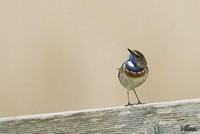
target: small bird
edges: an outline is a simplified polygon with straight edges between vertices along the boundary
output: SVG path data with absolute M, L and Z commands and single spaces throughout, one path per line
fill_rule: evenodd
M 128 48 L 129 53 L 130 51 L 130 55 L 127 61 L 124 62 L 118 70 L 119 70 L 118 74 L 118 78 L 123 87 L 125 87 L 127 90 L 128 104 L 124 106 L 129 106 L 134 105 L 130 103 L 129 96 L 129 91 L 132 90 L 133 90 L 135 94 L 138 101 L 139 102 L 135 104 L 142 104 L 142 103 L 139 99 L 135 90 L 135 88 L 141 85 L 145 81 L 148 76 L 148 74 L 149 70 L 147 66 L 147 62 L 144 56 L 140 51 L 136 50 L 131 50 Z

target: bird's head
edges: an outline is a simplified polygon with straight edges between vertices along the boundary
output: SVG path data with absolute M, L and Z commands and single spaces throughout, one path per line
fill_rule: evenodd
M 144 56 L 140 51 L 136 50 L 130 50 L 128 47 L 128 52 L 129 50 L 130 54 L 128 61 L 130 61 L 137 67 L 142 68 L 146 68 L 147 66 L 147 62 Z

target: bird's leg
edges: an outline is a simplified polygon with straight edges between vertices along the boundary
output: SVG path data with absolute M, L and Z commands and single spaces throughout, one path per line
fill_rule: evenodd
M 136 92 L 134 88 L 133 90 L 134 92 L 138 101 L 139 102 L 135 104 L 145 104 L 143 103 L 139 100 L 139 97 L 138 97 Z
M 128 104 L 124 106 L 128 107 L 126 106 L 132 106 L 132 105 L 129 100 L 129 90 L 127 90 L 128 103 Z

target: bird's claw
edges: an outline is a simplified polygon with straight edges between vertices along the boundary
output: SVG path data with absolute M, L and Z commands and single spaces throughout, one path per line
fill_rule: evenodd
M 135 105 L 146 104 L 141 102 L 139 100 L 138 103 L 133 103 L 132 105 L 129 101 L 127 105 L 125 105 L 125 107 Z
M 139 100 L 138 103 L 134 103 L 133 105 L 135 105 L 146 104 L 141 102 Z
M 133 104 L 132 105 L 129 101 L 127 105 L 125 105 L 125 107 L 130 106 L 134 105 Z

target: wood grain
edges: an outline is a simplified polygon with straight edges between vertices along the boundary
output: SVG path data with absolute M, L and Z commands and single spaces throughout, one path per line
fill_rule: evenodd
M 14 134 L 23 133 L 31 133 L 35 134 L 42 133 L 53 133 L 57 134 L 72 133 L 80 133 L 82 134 L 87 133 L 106 134 L 110 133 L 125 134 L 185 134 L 200 134 L 200 99 L 195 99 L 191 100 L 185 100 L 169 102 L 153 103 L 149 104 L 135 105 L 131 107 L 123 107 L 125 106 L 117 107 L 100 109 L 96 109 L 77 111 L 71 111 L 67 112 L 46 114 L 36 115 L 31 115 L 16 117 L 4 118 L 0 118 L 0 133 L 10 133 Z

